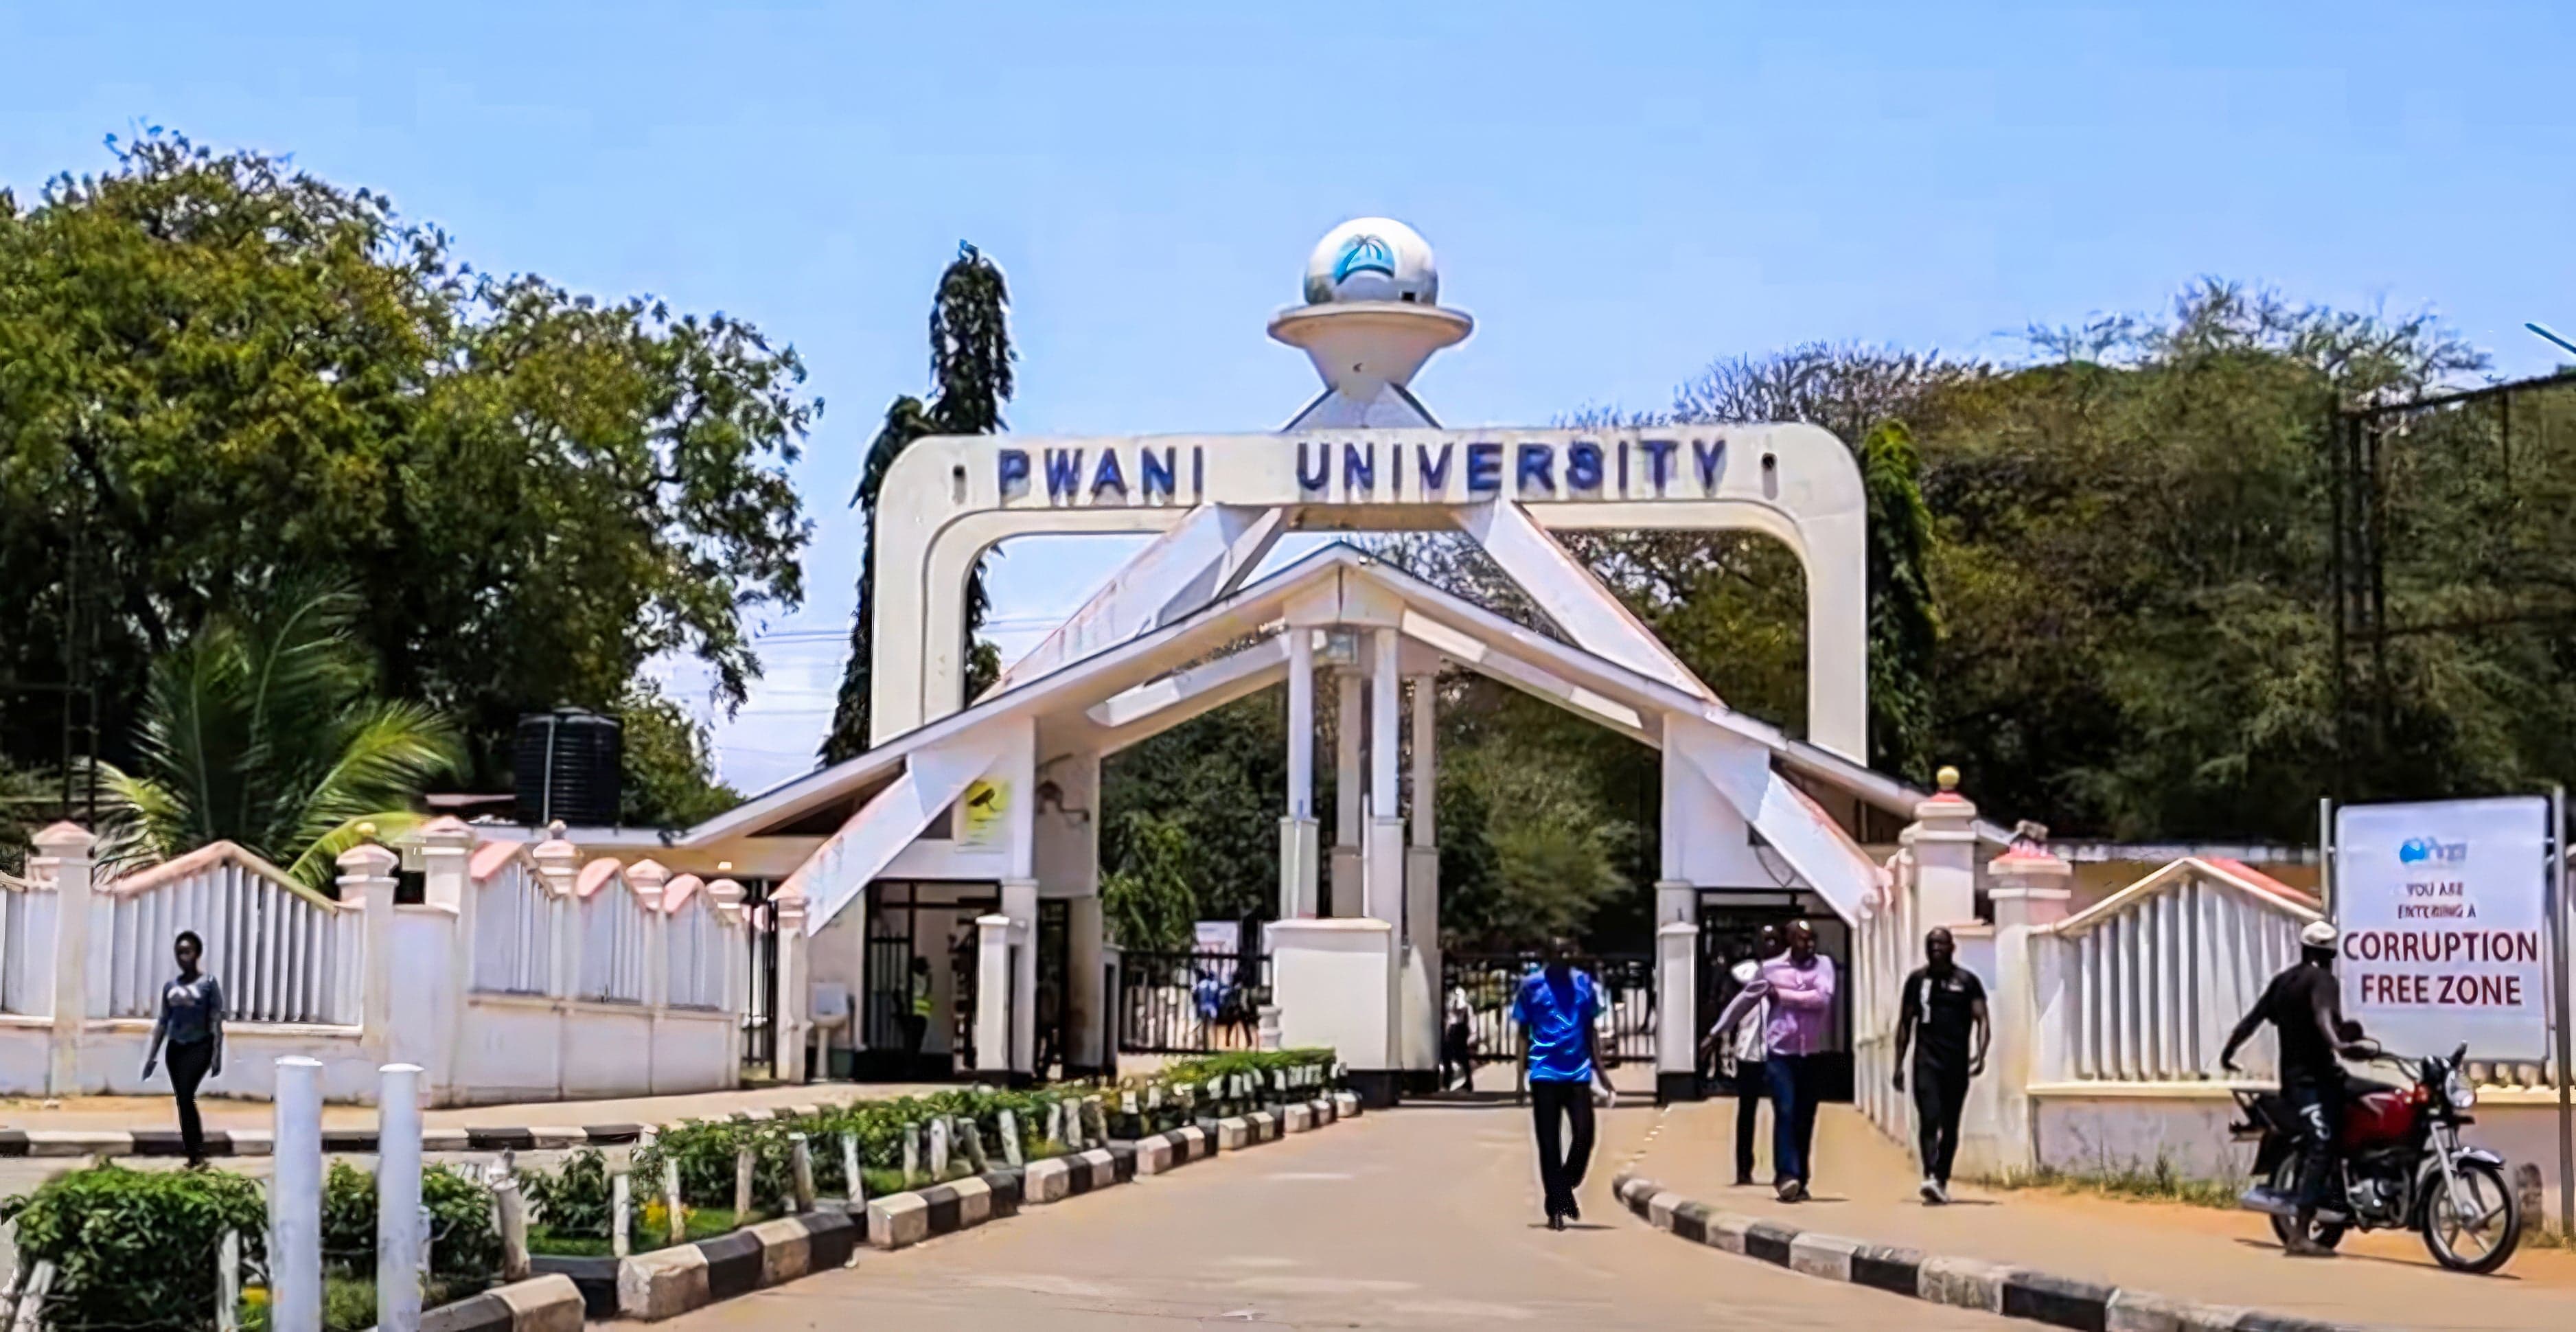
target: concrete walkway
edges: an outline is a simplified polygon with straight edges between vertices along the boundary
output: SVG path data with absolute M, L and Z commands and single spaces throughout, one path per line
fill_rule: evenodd
M 1796 1225 L 1869 1242 L 1979 1259 L 2216 1304 L 2244 1305 L 2320 1319 L 2427 1329 L 2564 1329 L 2576 1327 L 2576 1256 L 2564 1250 L 2521 1251 L 2498 1277 L 2476 1278 L 2439 1270 L 2412 1233 L 2349 1237 L 2336 1259 L 2292 1259 L 2280 1252 L 2264 1217 L 2246 1212 L 2071 1195 L 2047 1190 L 1993 1190 L 1957 1185 L 1949 1208 L 1926 1208 L 1914 1194 L 1921 1175 L 1911 1156 L 1847 1106 L 1831 1106 L 1819 1117 L 1812 1202 L 1794 1206 L 1779 1203 L 1768 1187 L 1733 1188 L 1733 1102 L 1728 1100 L 1672 1107 L 1632 1165 L 1665 1188 L 1723 1210 L 1792 1219 Z M 1768 1110 L 1761 1119 L 1758 1179 L 1770 1180 Z M 1913 1306 L 1892 1304 L 1890 1316 L 1911 1319 Z
M 688 1118 L 720 1116 L 738 1109 L 838 1103 L 861 1099 L 886 1099 L 941 1089 L 929 1085 L 817 1083 L 677 1095 L 603 1100 L 514 1103 L 426 1111 L 425 1120 L 430 1127 L 522 1126 L 575 1126 L 624 1123 L 657 1124 Z M 175 1104 L 167 1097 L 73 1097 L 50 1102 L 29 1098 L 0 1098 L 0 1128 L 31 1130 L 176 1130 Z M 273 1107 L 266 1101 L 204 1099 L 198 1103 L 206 1128 L 268 1129 L 273 1121 Z M 326 1127 L 373 1128 L 377 1116 L 372 1106 L 328 1105 L 323 1109 Z
M 762 1332 L 850 1328 L 993 1332 L 1240 1326 L 1435 1329 L 1987 1329 L 2002 1326 L 1988 1315 L 1914 1304 L 1864 1289 L 1835 1285 L 1683 1244 L 1635 1224 L 1609 1194 L 1614 1167 L 1659 1120 L 1650 1104 L 1602 1115 L 1602 1143 L 1582 1196 L 1586 1219 L 1562 1234 L 1542 1226 L 1528 1111 L 1503 1105 L 1402 1108 L 1066 1202 L 889 1255 L 862 1250 L 855 1266 L 705 1308 L 667 1325 L 685 1332 Z

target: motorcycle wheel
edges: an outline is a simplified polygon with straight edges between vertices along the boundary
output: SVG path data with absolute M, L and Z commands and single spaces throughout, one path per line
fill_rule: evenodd
M 2465 1219 L 2437 1177 L 2423 1206 L 2421 1225 L 2423 1237 L 2432 1255 L 2446 1269 L 2480 1275 L 2494 1272 L 2510 1258 L 2518 1246 L 2521 1233 L 2520 1198 L 2509 1186 L 2500 1167 L 2481 1161 L 2462 1160 L 2455 1165 L 2461 1192 L 2479 1215 Z
M 2268 1183 L 2271 1189 L 2286 1199 L 2297 1194 L 2301 1155 L 2294 1152 L 2276 1166 Z M 2331 1250 L 2337 1247 L 2348 1229 L 2345 1223 L 2316 1222 L 2311 1224 L 2308 1237 L 2323 1248 Z M 2296 1222 L 2293 1216 L 2274 1214 L 2268 1216 L 2274 1233 L 2285 1249 L 2290 1247 L 2296 1235 Z

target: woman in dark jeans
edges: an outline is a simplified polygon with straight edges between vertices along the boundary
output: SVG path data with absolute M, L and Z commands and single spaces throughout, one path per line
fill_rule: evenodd
M 170 1072 L 187 1163 L 193 1167 L 204 1165 L 202 1124 L 195 1102 L 196 1091 L 204 1078 L 221 1074 L 223 999 L 217 978 L 199 971 L 203 943 L 194 931 L 182 931 L 174 941 L 174 956 L 180 974 L 162 990 L 159 1014 L 143 1067 L 143 1078 L 149 1080 L 167 1042 Z

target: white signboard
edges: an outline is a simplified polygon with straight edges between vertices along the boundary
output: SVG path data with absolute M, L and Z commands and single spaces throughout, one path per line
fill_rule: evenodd
M 2535 1062 L 2546 1057 L 2548 1024 L 2546 977 L 2549 802 L 2529 797 L 2347 807 L 2337 811 L 2333 898 L 2341 937 L 2338 969 L 2345 1012 L 2391 1052 L 2410 1055 L 2445 1053 L 2465 1041 L 2473 1059 Z

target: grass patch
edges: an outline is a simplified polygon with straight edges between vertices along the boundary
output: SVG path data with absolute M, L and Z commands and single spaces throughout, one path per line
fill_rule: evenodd
M 2161 1158 L 2152 1168 L 2131 1167 L 2097 1172 L 2070 1172 L 2048 1167 L 2008 1177 L 1978 1179 L 1979 1184 L 1996 1189 L 2034 1189 L 2075 1195 L 2170 1203 L 2216 1209 L 2235 1209 L 2247 1185 L 2241 1181 L 2199 1178 L 2182 1174 Z
M 612 1241 L 604 1237 L 557 1235 L 540 1224 L 529 1227 L 528 1241 L 530 1253 L 567 1257 L 606 1257 L 612 1255 Z M 686 1243 L 722 1235 L 762 1217 L 757 1213 L 742 1219 L 729 1209 L 715 1208 L 690 1208 L 685 1221 Z M 666 1234 L 659 1231 L 647 1234 L 639 1224 L 631 1236 L 633 1253 L 641 1254 L 669 1246 Z

